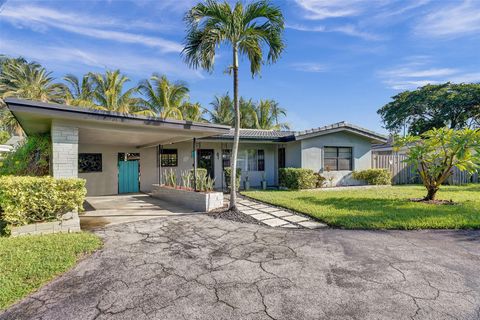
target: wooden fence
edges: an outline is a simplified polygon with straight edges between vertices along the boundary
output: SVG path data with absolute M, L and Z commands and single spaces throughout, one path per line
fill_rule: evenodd
M 421 183 L 418 172 L 414 168 L 414 167 L 405 163 L 406 155 L 402 154 L 389 154 L 385 155 L 372 153 L 372 168 L 377 168 L 386 169 L 390 171 L 393 177 L 392 184 L 410 184 Z M 448 184 L 459 185 L 469 183 L 479 183 L 479 172 L 472 175 L 458 169 L 454 167 L 454 172 L 447 182 Z

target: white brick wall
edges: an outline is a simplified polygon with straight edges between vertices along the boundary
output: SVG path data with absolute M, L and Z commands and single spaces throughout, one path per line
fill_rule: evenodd
M 53 121 L 51 128 L 52 150 L 52 165 L 53 177 L 58 178 L 63 178 L 78 177 L 78 128 L 63 124 Z

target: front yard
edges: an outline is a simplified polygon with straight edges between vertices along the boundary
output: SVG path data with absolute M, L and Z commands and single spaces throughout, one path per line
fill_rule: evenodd
M 61 234 L 55 234 L 39 236 L 26 236 L 14 238 L 10 238 L 0 237 L 0 310 L 4 309 L 15 302 L 34 291 L 47 282 L 72 267 L 83 254 L 90 253 L 101 246 L 101 240 L 96 236 L 90 233 L 83 233 Z
M 256 191 L 242 192 L 246 196 L 269 203 L 306 214 L 327 223 L 331 226 L 352 229 L 453 229 L 480 228 L 480 183 L 463 186 L 443 186 L 438 193 L 437 199 L 453 200 L 457 205 L 436 205 L 411 202 L 409 198 L 422 198 L 426 193 L 426 189 L 422 186 L 390 186 L 367 189 L 303 191 Z

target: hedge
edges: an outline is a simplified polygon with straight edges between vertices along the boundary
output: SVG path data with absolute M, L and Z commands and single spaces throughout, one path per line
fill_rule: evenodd
M 81 179 L 55 179 L 49 176 L 40 177 L 16 176 L 4 176 L 0 178 L 0 223 L 2 222 L 8 226 L 19 226 L 32 223 L 52 221 L 57 220 L 65 213 L 76 210 L 81 211 L 86 193 L 85 180 Z
M 384 169 L 366 169 L 368 170 L 357 171 L 353 172 L 352 176 L 354 179 L 366 181 L 369 185 L 390 185 L 392 177 L 390 172 L 388 170 Z
M 4 159 L 0 160 L 0 175 L 31 176 L 45 176 L 49 174 L 49 161 L 51 150 L 50 136 L 47 134 L 43 135 L 31 135 L 22 142 L 20 146 L 16 148 L 14 152 L 7 153 Z
M 309 169 L 297 168 L 280 168 L 279 171 L 279 183 L 280 187 L 297 190 L 298 189 L 308 189 L 315 188 L 319 179 L 313 170 Z
M 227 186 L 228 190 L 230 190 L 231 172 L 231 167 L 226 167 L 225 169 L 224 167 L 225 182 Z M 236 190 L 238 191 L 240 187 L 241 172 L 241 168 L 237 168 L 236 171 L 237 171 L 236 178 Z

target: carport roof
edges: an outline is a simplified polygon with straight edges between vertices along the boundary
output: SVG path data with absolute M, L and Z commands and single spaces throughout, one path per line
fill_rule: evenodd
M 46 133 L 50 131 L 53 120 L 79 128 L 79 143 L 126 145 L 138 147 L 151 147 L 160 144 L 167 144 L 199 138 L 227 133 L 231 130 L 229 126 L 159 118 L 133 115 L 64 105 L 19 99 L 7 98 L 5 101 L 8 107 L 20 124 L 27 135 Z

